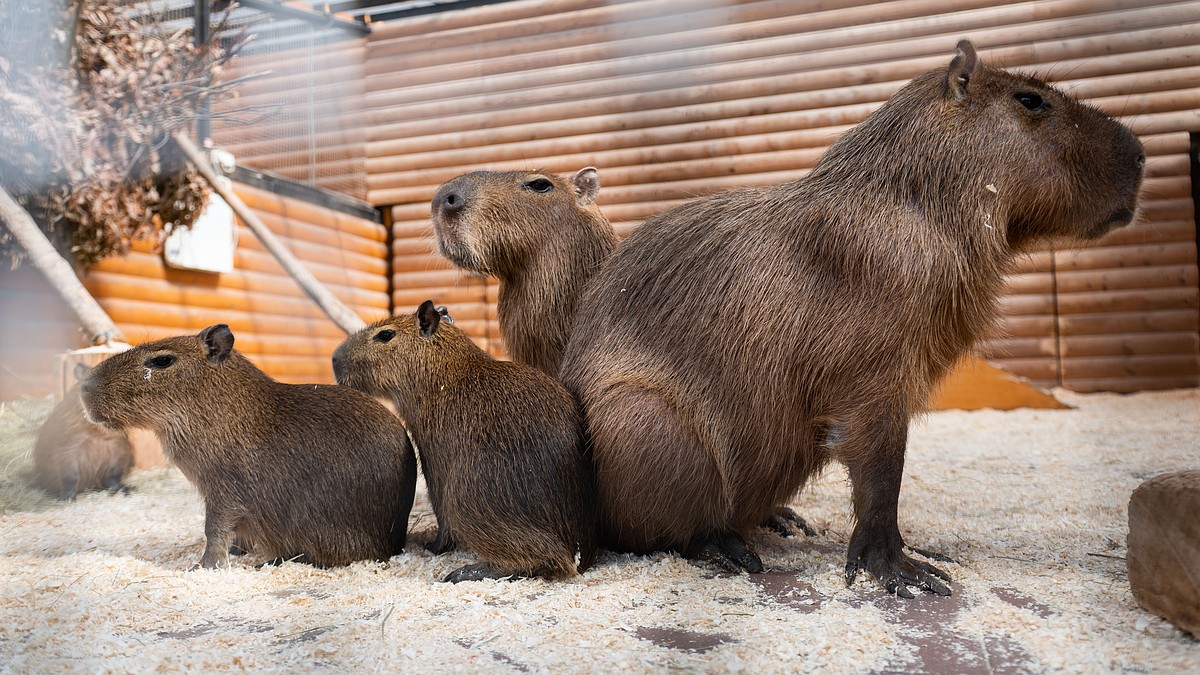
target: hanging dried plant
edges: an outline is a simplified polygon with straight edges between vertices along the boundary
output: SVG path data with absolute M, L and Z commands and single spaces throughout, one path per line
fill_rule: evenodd
M 106 257 L 126 253 L 134 240 L 147 239 L 160 244 L 167 224 L 189 226 L 208 200 L 209 186 L 173 152 L 167 140 L 173 131 L 192 128 L 203 99 L 218 101 L 232 94 L 232 83 L 215 83 L 223 65 L 237 52 L 237 46 L 222 50 L 219 44 L 193 45 L 187 30 L 165 35 L 154 25 L 143 25 L 129 9 L 112 0 L 74 0 L 61 7 L 59 30 L 50 29 L 44 39 L 69 48 L 70 57 L 57 64 L 51 58 L 32 63 L 8 50 L 0 51 L 0 143 L 0 183 L 25 207 L 59 248 L 84 268 Z M 22 254 L 0 228 L 0 255 L 17 264 Z M 23 11 L 18 0 L 0 0 L 0 17 Z

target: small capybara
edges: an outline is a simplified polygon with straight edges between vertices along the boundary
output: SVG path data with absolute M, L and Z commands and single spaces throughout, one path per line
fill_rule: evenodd
M 948 66 L 920 75 L 829 149 L 807 177 L 783 185 L 731 191 L 683 204 L 652 218 L 629 237 L 588 285 L 564 356 L 560 379 L 581 400 L 597 469 L 602 544 L 626 551 L 678 550 L 689 556 L 723 557 L 728 568 L 762 569 L 744 535 L 833 458 L 848 467 L 856 525 L 848 543 L 847 583 L 865 569 L 891 592 L 911 597 L 909 586 L 948 595 L 945 572 L 908 554 L 896 520 L 909 421 L 954 362 L 993 324 L 1006 270 L 1014 256 L 1046 240 L 1094 239 L 1134 219 L 1145 158 L 1141 143 L 1126 127 L 1037 79 L 980 65 L 971 42 L 962 40 Z
M 349 337 L 334 353 L 333 363 L 338 382 L 393 401 L 398 414 L 407 421 L 418 449 L 438 527 L 437 539 L 429 548 L 435 555 L 463 545 L 483 557 L 487 564 L 467 565 L 449 574 L 447 582 L 511 576 L 538 576 L 555 579 L 584 572 L 596 556 L 594 477 L 582 443 L 581 420 L 576 403 L 568 392 L 549 376 L 529 366 L 493 359 L 453 325 L 431 301 L 425 301 L 414 315 L 402 315 L 383 320 Z
M 123 483 L 133 465 L 133 452 L 131 444 L 125 432 L 112 430 L 86 420 L 78 383 L 68 390 L 62 401 L 55 406 L 39 430 L 34 450 L 32 480 L 35 485 L 57 499 L 73 500 L 79 492 L 95 489 L 105 489 L 111 492 L 128 489 Z M 76 365 L 74 375 L 81 380 L 88 372 L 88 367 L 81 363 Z
M 330 385 L 276 383 L 233 348 L 234 336 L 224 323 L 205 328 L 201 333 L 149 342 L 105 360 L 81 384 L 82 401 L 91 420 L 116 430 L 139 426 L 158 435 L 165 454 L 197 488 L 205 503 L 205 549 L 199 565 L 208 569 L 225 564 L 232 544 L 268 558 L 302 561 L 321 566 L 345 565 L 357 560 L 384 560 L 402 551 L 415 490 L 416 458 L 401 422 L 379 403 L 358 391 Z
M 595 203 L 600 187 L 598 170 L 588 166 L 569 178 L 547 173 L 477 171 L 460 176 L 439 187 L 432 202 L 431 213 L 438 250 L 456 266 L 481 275 L 493 275 L 499 279 L 498 320 L 508 354 L 517 362 L 528 364 L 556 378 L 579 300 L 588 281 L 618 244 L 618 237 Z

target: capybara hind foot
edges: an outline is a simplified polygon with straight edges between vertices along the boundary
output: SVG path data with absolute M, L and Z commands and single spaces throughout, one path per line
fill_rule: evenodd
M 816 536 L 817 532 L 808 524 L 806 520 L 789 507 L 779 506 L 774 512 L 764 520 L 761 526 L 785 538 L 793 537 L 793 526 L 801 531 L 808 537 Z
M 476 581 L 486 579 L 512 579 L 514 575 L 501 573 L 484 563 L 479 563 L 464 566 L 455 570 L 446 576 L 443 581 L 456 584 L 460 582 L 469 581 Z
M 851 540 L 846 571 L 847 586 L 851 586 L 860 571 L 865 570 L 877 579 L 889 593 L 908 599 L 915 598 L 909 586 L 943 596 L 951 596 L 951 591 L 943 582 L 950 583 L 951 579 L 945 572 L 930 564 L 910 557 L 902 552 L 903 544 L 891 545 L 879 540 L 869 541 L 857 533 Z
M 695 562 L 701 562 L 716 566 L 727 572 L 736 573 L 744 571 L 752 573 L 761 573 L 764 569 L 761 559 L 745 540 L 737 533 L 721 533 L 710 535 L 697 535 L 683 552 L 684 557 Z

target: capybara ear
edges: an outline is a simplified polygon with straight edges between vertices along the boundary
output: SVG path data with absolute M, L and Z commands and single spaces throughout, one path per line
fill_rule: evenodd
M 947 72 L 946 89 L 948 98 L 954 101 L 959 101 L 966 97 L 970 79 L 973 74 L 977 64 L 977 56 L 972 42 L 967 39 L 962 39 L 957 43 L 956 54 L 950 63 Z
M 441 314 L 431 300 L 426 300 L 421 304 L 416 313 L 416 317 L 418 321 L 420 337 L 429 338 L 435 333 L 439 325 L 441 318 Z
M 594 167 L 586 167 L 577 171 L 572 180 L 576 195 L 577 203 L 582 206 L 588 206 L 596 200 L 600 189 L 600 183 L 598 174 L 598 170 Z
M 218 324 L 205 328 L 199 335 L 207 350 L 207 359 L 214 363 L 220 363 L 228 357 L 232 350 L 234 343 L 234 337 L 228 325 L 224 324 Z
M 82 381 L 91 369 L 91 367 L 81 362 L 77 362 L 74 368 L 74 375 L 77 381 Z

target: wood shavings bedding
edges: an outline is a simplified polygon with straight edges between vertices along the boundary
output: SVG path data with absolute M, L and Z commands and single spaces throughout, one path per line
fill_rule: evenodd
M 419 546 L 430 538 L 433 521 L 422 487 L 410 526 L 410 551 L 389 561 L 324 570 L 293 563 L 255 569 L 249 559 L 219 571 L 188 571 L 203 550 L 203 504 L 176 470 L 135 473 L 133 495 L 87 494 L 74 503 L 0 516 L 0 672 L 98 671 L 363 670 L 409 672 L 647 672 L 679 669 L 712 672 L 975 672 L 1185 670 L 1200 668 L 1200 643 L 1137 607 L 1128 588 L 1123 559 L 1128 495 L 1145 477 L 1200 465 L 1200 390 L 1131 395 L 1060 395 L 1075 411 L 935 412 L 914 424 L 901 503 L 901 528 L 911 544 L 951 555 L 960 563 L 943 565 L 955 579 L 952 598 L 891 599 L 865 578 L 850 589 L 843 583 L 844 546 L 851 527 L 846 472 L 835 466 L 801 494 L 792 506 L 822 532 L 818 537 L 783 539 L 762 530 L 754 542 L 771 572 L 728 577 L 665 554 L 639 556 L 605 553 L 590 572 L 570 582 L 487 581 L 450 585 L 436 581 L 474 557 L 467 552 L 433 558 Z

